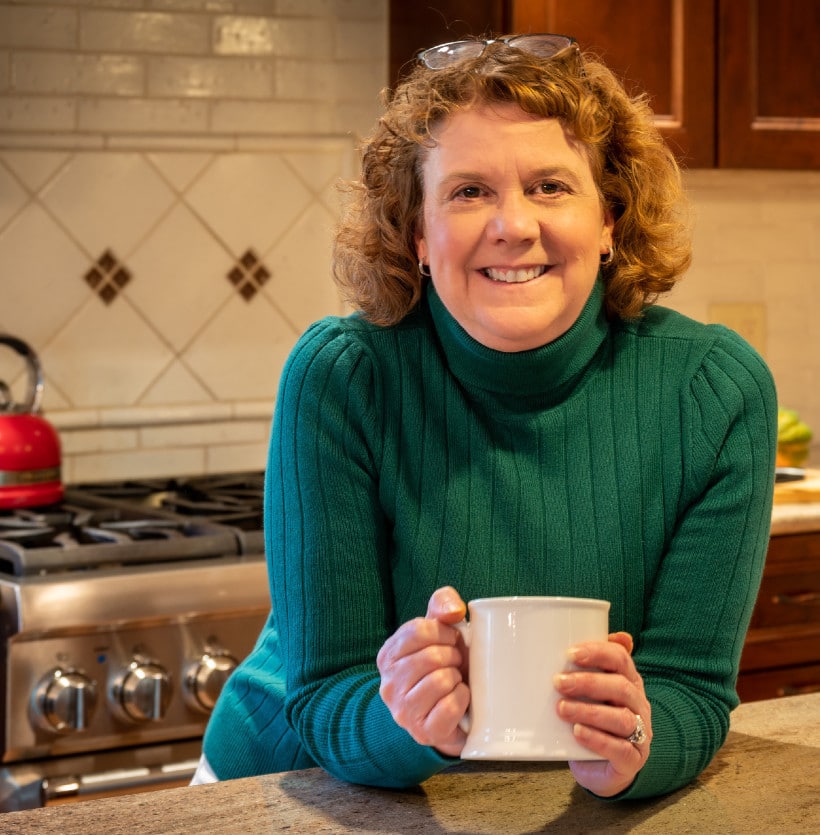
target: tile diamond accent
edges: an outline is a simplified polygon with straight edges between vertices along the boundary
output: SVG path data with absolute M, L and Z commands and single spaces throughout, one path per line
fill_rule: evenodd
M 236 264 L 227 274 L 228 279 L 245 301 L 249 302 L 271 277 L 271 273 L 258 258 L 250 247 L 238 260 Z
M 110 304 L 131 279 L 131 274 L 118 260 L 110 249 L 106 249 L 94 265 L 86 273 L 84 277 L 85 281 L 97 294 L 106 305 Z

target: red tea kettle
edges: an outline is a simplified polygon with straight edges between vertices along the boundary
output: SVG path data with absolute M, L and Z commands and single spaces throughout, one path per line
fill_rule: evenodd
M 41 366 L 35 353 L 26 343 L 16 337 L 0 334 L 0 344 L 12 348 L 26 360 L 29 374 L 29 389 L 26 402 L 19 404 L 14 402 L 8 385 L 0 379 L 0 508 L 15 508 L 45 505 L 60 501 L 64 495 L 61 477 L 61 449 L 57 431 L 39 415 L 43 386 Z

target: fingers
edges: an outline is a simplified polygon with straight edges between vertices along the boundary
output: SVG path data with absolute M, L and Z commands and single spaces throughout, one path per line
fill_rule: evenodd
M 450 624 L 463 620 L 466 614 L 466 605 L 456 590 L 448 585 L 434 591 L 428 603 L 426 618 L 432 618 Z
M 602 796 L 610 796 L 628 787 L 648 757 L 652 737 L 651 708 L 645 694 L 643 681 L 631 657 L 632 639 L 626 632 L 612 633 L 606 642 L 586 642 L 570 649 L 570 658 L 576 666 L 555 677 L 555 686 L 561 695 L 557 708 L 559 717 L 572 724 L 574 736 L 584 746 L 602 758 L 601 762 L 577 762 L 570 765 L 579 784 Z M 636 729 L 637 715 L 642 718 L 647 738 L 640 744 L 630 743 L 629 738 Z
M 377 655 L 377 666 L 381 675 L 380 694 L 396 722 L 421 744 L 433 746 L 444 754 L 456 756 L 463 746 L 465 735 L 458 725 L 469 703 L 469 690 L 463 679 L 462 667 L 464 663 L 463 645 L 458 632 L 451 624 L 461 621 L 466 613 L 466 606 L 454 588 L 445 587 L 435 591 L 429 600 L 426 617 L 414 619 L 402 625 L 384 644 Z

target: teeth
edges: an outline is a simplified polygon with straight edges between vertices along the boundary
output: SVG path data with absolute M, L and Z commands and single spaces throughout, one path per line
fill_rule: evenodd
M 519 283 L 528 281 L 538 277 L 546 271 L 546 267 L 542 265 L 526 269 L 512 270 L 504 270 L 489 268 L 482 271 L 489 278 L 495 281 L 510 283 Z

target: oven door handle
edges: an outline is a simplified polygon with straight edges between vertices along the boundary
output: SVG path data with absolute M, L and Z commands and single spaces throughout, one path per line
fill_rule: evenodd
M 43 797 L 46 805 L 69 799 L 87 799 L 93 796 L 161 788 L 165 785 L 173 784 L 177 785 L 189 783 L 198 765 L 198 760 L 188 760 L 181 762 L 150 768 L 146 767 L 124 768 L 78 776 L 68 776 L 43 778 L 42 785 Z

